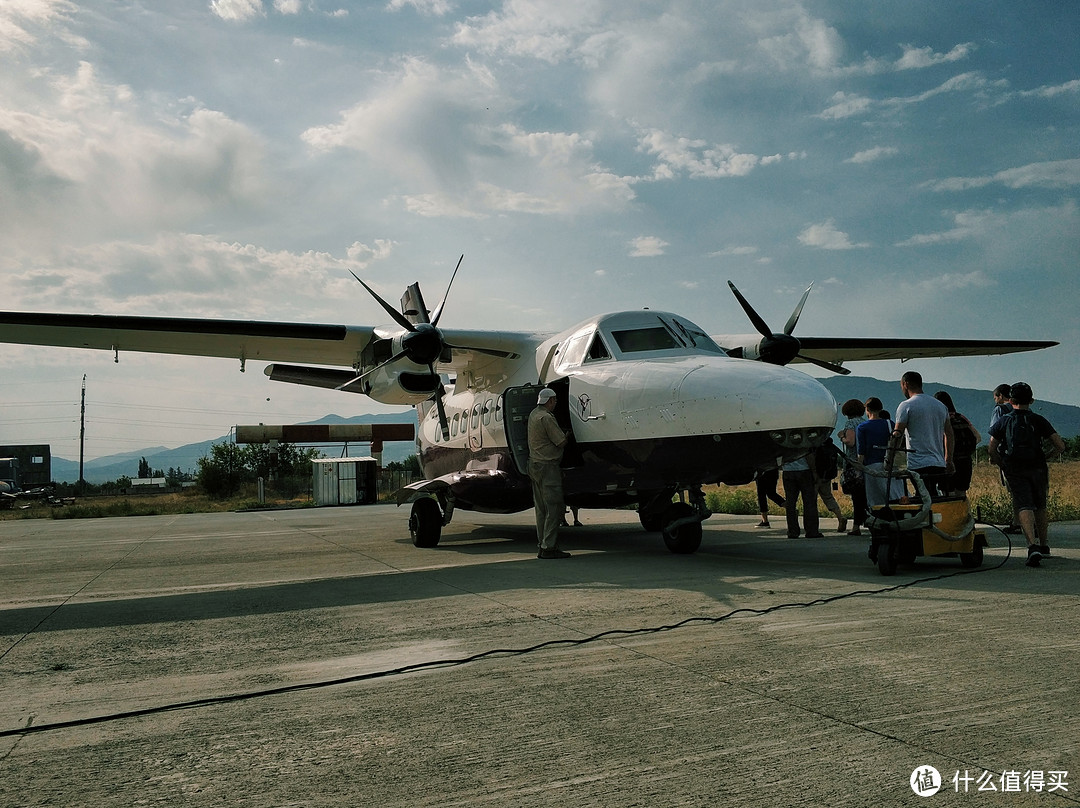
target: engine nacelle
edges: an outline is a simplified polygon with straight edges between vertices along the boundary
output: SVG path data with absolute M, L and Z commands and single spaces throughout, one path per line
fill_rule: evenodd
M 364 378 L 363 383 L 366 394 L 373 399 L 382 403 L 398 405 L 416 405 L 430 398 L 439 388 L 441 381 L 439 374 L 432 374 L 428 368 L 405 360 L 401 360 L 390 365 L 382 367 Z

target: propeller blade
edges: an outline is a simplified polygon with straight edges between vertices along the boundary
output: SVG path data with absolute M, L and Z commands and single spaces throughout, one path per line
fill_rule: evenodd
M 364 287 L 394 320 L 400 326 L 411 332 L 415 330 L 413 324 L 407 320 L 404 316 L 384 300 L 361 279 L 354 273 L 350 269 L 350 274 Z
M 729 279 L 728 285 L 751 322 L 761 335 L 767 338 L 771 338 L 773 334 L 767 323 L 761 317 L 744 297 Z
M 438 325 L 438 323 L 449 295 L 452 285 L 465 255 L 461 254 L 458 261 L 443 298 L 430 318 L 433 325 Z
M 448 421 L 442 399 L 445 391 L 444 387 L 440 382 L 439 387 L 434 396 L 436 406 L 441 430 L 444 441 L 450 441 L 450 434 Z M 433 363 L 430 368 L 433 375 L 436 374 Z
M 785 325 L 783 333 L 786 335 L 791 335 L 801 315 L 805 303 L 810 292 L 813 287 L 812 282 L 805 292 L 804 292 L 800 301 Z
M 848 375 L 852 372 L 845 367 L 801 354 L 797 354 L 798 358 L 822 368 L 843 375 Z

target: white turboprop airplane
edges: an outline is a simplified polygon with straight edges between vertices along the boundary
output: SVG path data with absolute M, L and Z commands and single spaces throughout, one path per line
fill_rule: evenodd
M 272 362 L 264 370 L 271 380 L 362 393 L 382 403 L 416 405 L 419 419 L 418 452 L 425 479 L 398 492 L 398 504 L 413 502 L 409 526 L 415 546 L 434 547 L 455 509 L 508 514 L 533 507 L 527 472 L 527 419 L 542 385 L 558 392 L 557 419 L 573 436 L 564 459 L 564 494 L 570 507 L 599 508 L 636 504 L 644 529 L 660 532 L 672 553 L 693 553 L 700 545 L 707 509 L 701 486 L 714 483 L 745 484 L 755 473 L 803 455 L 826 439 L 835 427 L 838 406 L 829 391 L 814 378 L 783 365 L 803 360 L 845 374 L 844 361 L 1003 354 L 1052 347 L 1056 342 L 793 337 L 809 287 L 781 333 L 774 333 L 733 285 L 728 283 L 759 334 L 712 336 L 682 315 L 649 309 L 597 315 L 557 334 L 449 329 L 438 326 L 446 299 L 430 312 L 416 283 L 405 290 L 400 313 L 360 281 L 392 319 L 393 325 L 376 327 L 248 321 L 45 313 L 0 312 L 1 342 L 94 349 L 148 352 L 228 358 Z

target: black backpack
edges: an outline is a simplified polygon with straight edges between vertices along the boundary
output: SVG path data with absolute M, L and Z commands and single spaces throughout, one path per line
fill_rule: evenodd
M 837 476 L 838 470 L 838 449 L 830 437 L 826 442 L 816 449 L 814 457 L 816 471 L 819 479 L 826 480 L 832 480 Z
M 1039 464 L 1045 461 L 1041 440 L 1037 434 L 1030 411 L 1014 409 L 1012 412 L 1002 417 L 1002 423 L 1004 430 L 1004 456 L 1008 464 L 1019 465 Z
M 950 418 L 953 429 L 955 441 L 955 454 L 959 456 L 968 457 L 974 453 L 977 447 L 975 436 L 966 419 L 958 413 L 951 413 Z

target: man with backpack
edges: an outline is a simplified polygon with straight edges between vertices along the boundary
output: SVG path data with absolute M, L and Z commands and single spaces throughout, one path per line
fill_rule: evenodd
M 1064 441 L 1047 419 L 1029 409 L 1034 397 L 1031 388 L 1025 381 L 1011 385 L 1012 411 L 1001 416 L 990 429 L 989 455 L 991 461 L 1002 468 L 1027 542 L 1027 566 L 1039 566 L 1041 559 L 1050 553 L 1048 542 L 1048 515 L 1046 505 L 1049 479 L 1047 460 L 1059 456 L 1065 449 Z M 1043 451 L 1043 439 L 1050 441 L 1050 452 Z

